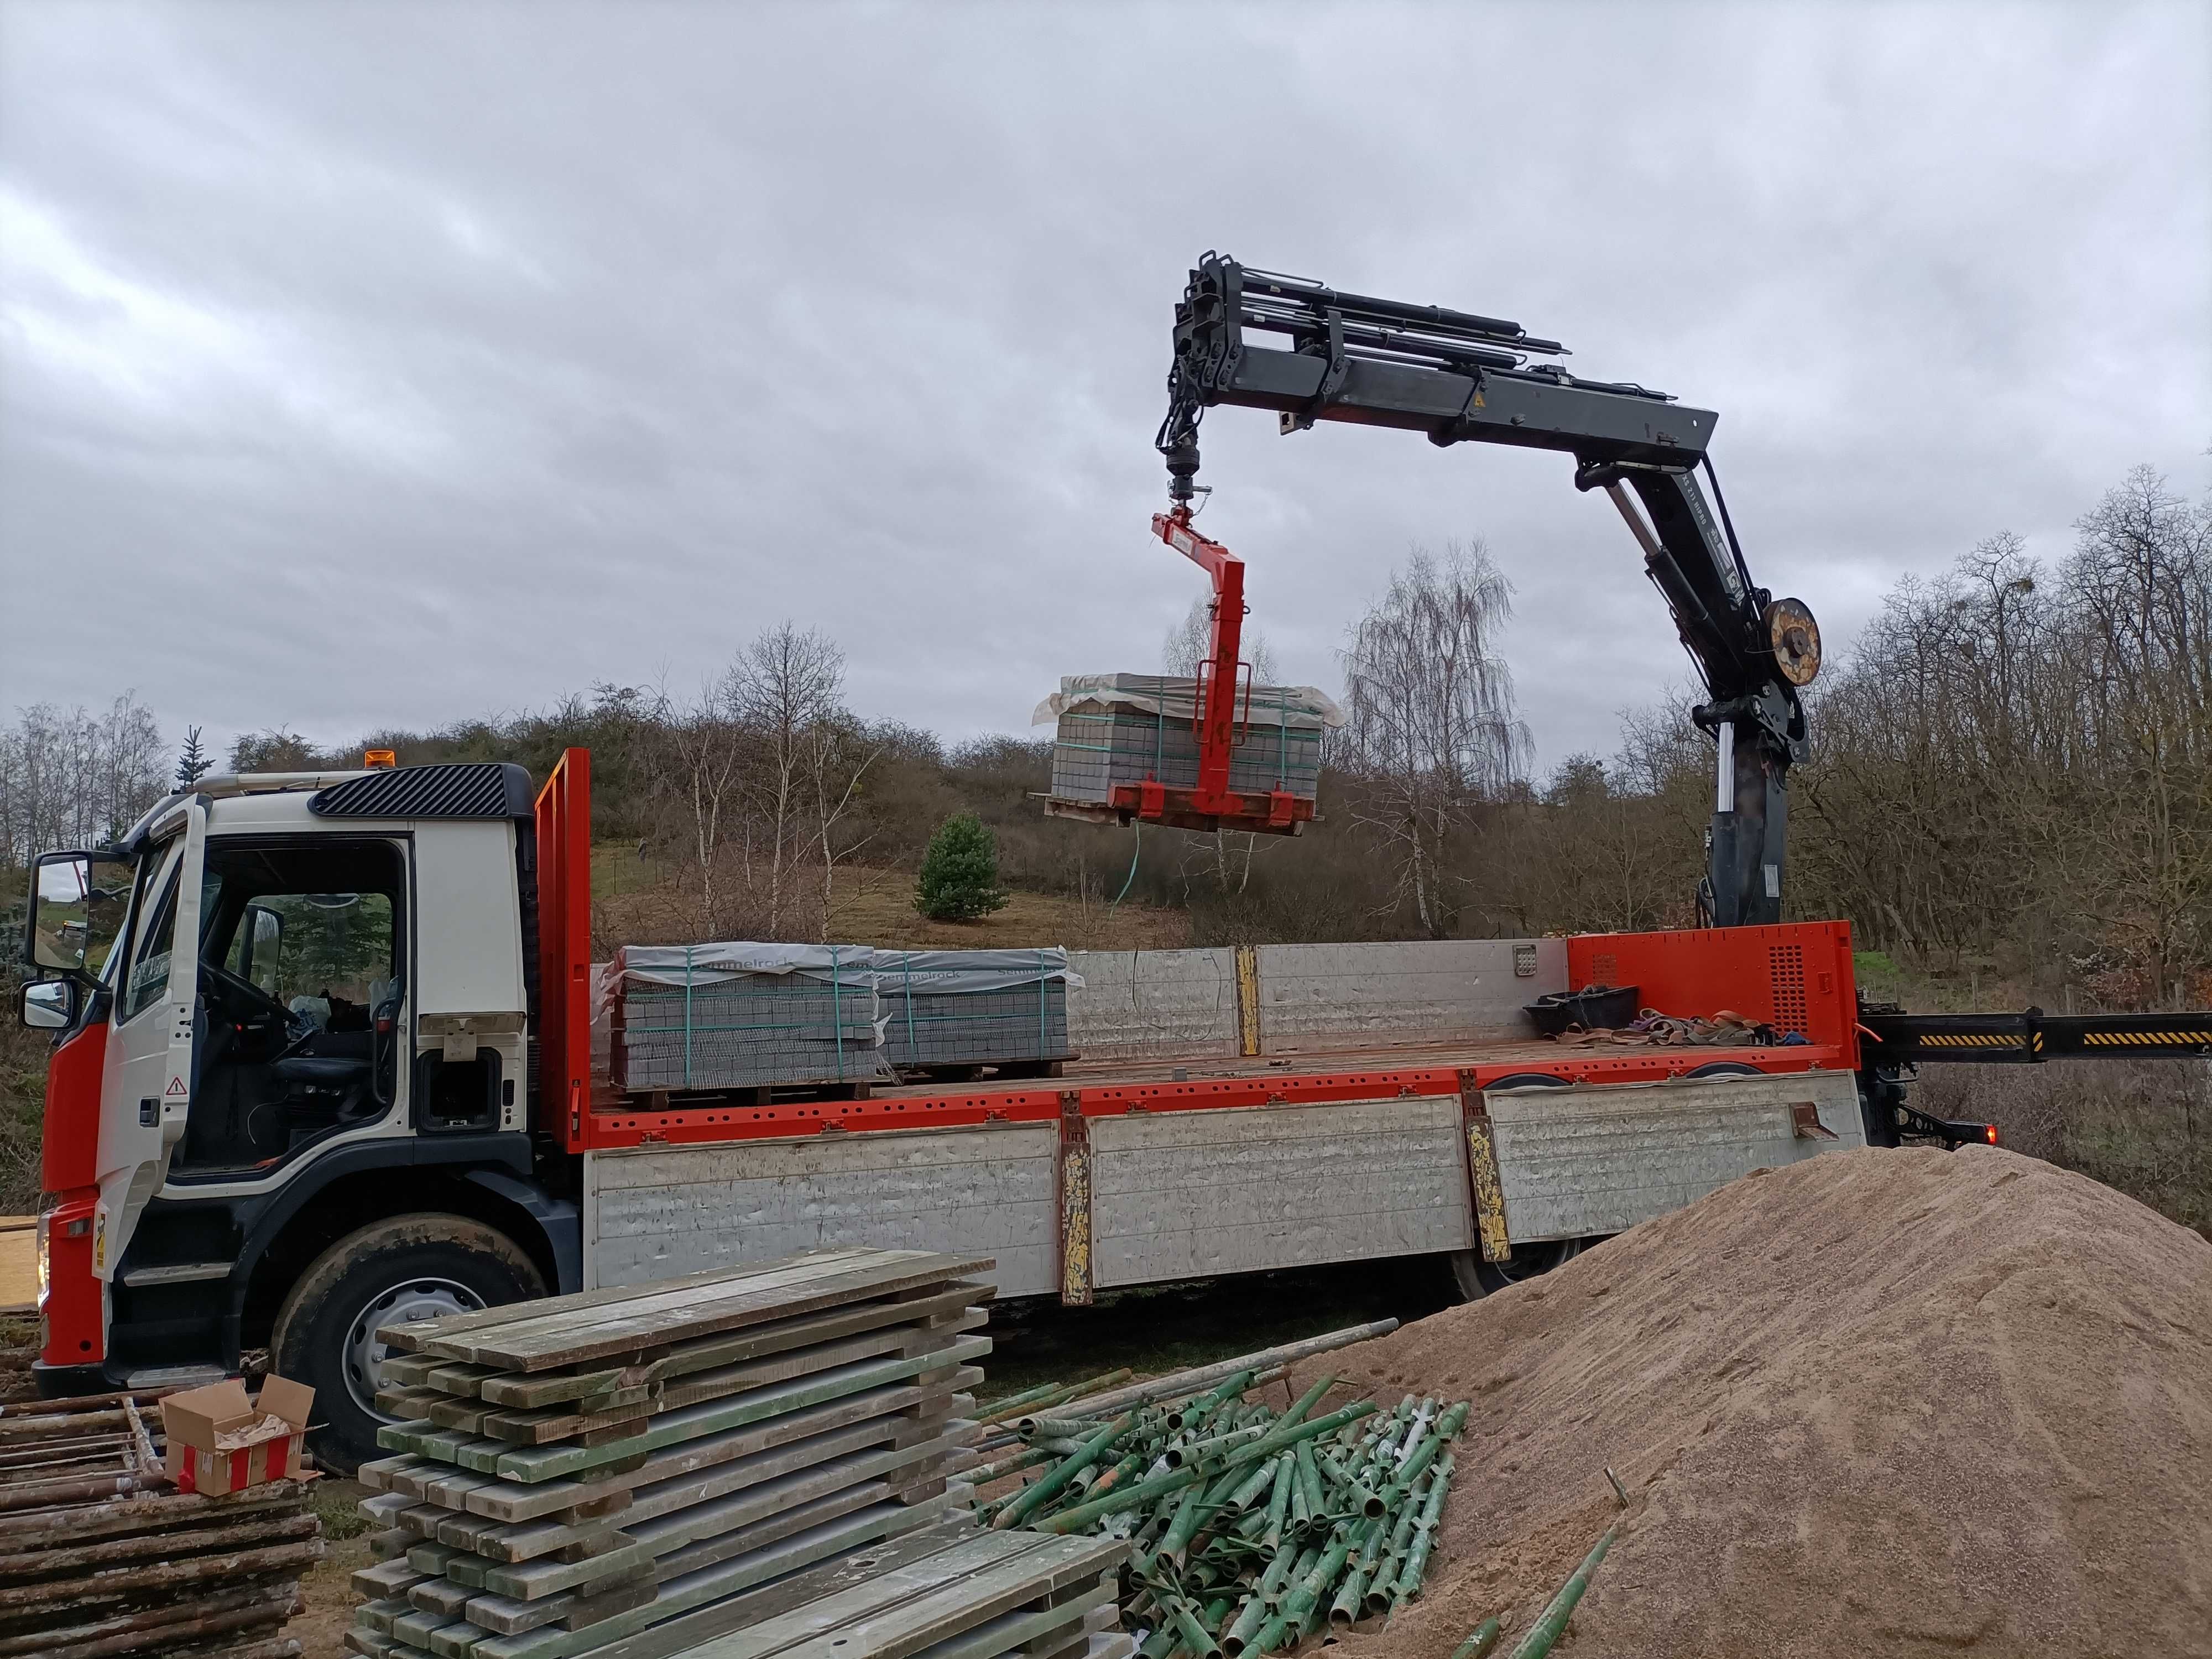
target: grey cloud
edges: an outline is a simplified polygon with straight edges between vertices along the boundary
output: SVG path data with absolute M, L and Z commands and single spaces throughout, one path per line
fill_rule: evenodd
M 1576 368 L 1657 386 L 1722 412 L 1716 459 L 1758 575 L 1809 599 L 1844 640 L 1890 581 L 2008 526 L 2055 556 L 2075 516 L 2138 459 L 2196 489 L 2212 422 L 2212 180 L 2206 14 L 2201 8 L 1177 7 L 201 4 L 149 9 L 17 3 L 0 13 L 0 701 L 98 701 L 135 682 L 171 727 L 291 722 L 325 738 L 540 702 L 595 679 L 694 681 L 757 627 L 789 615 L 840 638 L 861 708 L 963 733 L 1013 729 L 1060 672 L 1151 665 L 1199 579 L 1144 531 L 1164 492 L 1155 456 L 1170 305 L 1205 246 L 1373 291 L 1505 313 L 1574 345 Z M 1683 659 L 1607 504 L 1574 493 L 1560 457 L 1437 450 L 1405 435 L 1334 428 L 1279 440 L 1264 417 L 1222 410 L 1206 424 L 1207 528 L 1249 557 L 1255 612 L 1292 678 L 1332 682 L 1341 629 L 1412 544 L 1482 535 L 1519 590 L 1509 652 L 1544 755 L 1611 746 L 1614 711 L 1680 682 Z M 21 621 L 59 588 L 90 581 L 103 593 L 100 641 Z

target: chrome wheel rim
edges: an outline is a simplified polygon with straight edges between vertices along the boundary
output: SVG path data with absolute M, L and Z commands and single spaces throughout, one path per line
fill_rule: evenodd
M 381 1365 L 391 1348 L 377 1336 L 382 1328 L 479 1310 L 486 1305 L 481 1297 L 467 1286 L 446 1278 L 423 1277 L 409 1279 L 372 1298 L 356 1315 L 348 1332 L 344 1358 L 345 1377 L 350 1396 L 363 1411 L 380 1421 L 395 1420 L 377 1410 L 374 1401 Z

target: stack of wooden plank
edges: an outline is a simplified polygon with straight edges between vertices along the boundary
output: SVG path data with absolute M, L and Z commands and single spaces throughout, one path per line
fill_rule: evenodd
M 685 1659 L 1127 1659 L 1134 1644 L 1121 1631 L 1115 1598 L 1118 1571 L 1129 1552 L 1126 1540 L 1092 1538 L 1055 1538 L 1024 1532 L 979 1534 L 969 1528 L 938 1528 L 792 1578 L 745 1597 L 744 1621 L 729 1633 L 686 1650 Z
M 301 1645 L 282 1633 L 284 1621 L 301 1609 L 300 1576 L 324 1551 L 319 1521 L 307 1506 L 303 1481 L 286 1479 L 220 1498 L 176 1492 L 160 1473 L 161 1422 L 150 1393 L 13 1404 L 0 1411 L 0 1656 L 40 1656 L 41 1659 L 108 1659 L 108 1656 L 176 1655 L 186 1659 L 296 1659 Z
M 857 1248 L 814 1252 L 750 1267 L 389 1328 L 380 1407 L 404 1420 L 380 1432 L 396 1456 L 362 1466 L 379 1563 L 355 1577 L 367 1596 L 348 1644 L 372 1659 L 657 1658 L 732 1626 L 718 1622 L 730 1598 L 801 1568 L 927 1525 L 969 1493 L 951 1478 L 975 1459 L 964 1447 L 989 1298 L 989 1259 Z

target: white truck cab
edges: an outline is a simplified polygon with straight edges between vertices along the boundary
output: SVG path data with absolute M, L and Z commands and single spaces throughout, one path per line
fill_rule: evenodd
M 46 1296 L 42 1383 L 79 1390 L 233 1372 L 262 1347 L 274 1369 L 316 1386 L 326 1449 L 341 1463 L 374 1448 L 374 1328 L 397 1316 L 458 1311 L 580 1284 L 571 1162 L 531 1133 L 535 836 L 530 779 L 519 766 L 465 764 L 343 773 L 211 777 L 152 809 L 117 848 L 41 860 L 28 934 L 34 966 L 67 976 L 32 988 L 28 1017 L 64 1031 L 48 1103 L 45 1186 L 60 1200 L 41 1230 Z

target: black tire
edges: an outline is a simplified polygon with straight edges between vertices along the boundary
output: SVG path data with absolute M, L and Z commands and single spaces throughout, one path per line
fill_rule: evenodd
M 453 1310 L 498 1305 L 545 1295 L 544 1279 L 526 1254 L 506 1236 L 481 1222 L 447 1214 L 418 1212 L 374 1223 L 337 1241 L 316 1259 L 289 1291 L 275 1322 L 270 1351 L 271 1370 L 314 1388 L 313 1418 L 320 1425 L 308 1442 L 323 1468 L 349 1476 L 360 1462 L 380 1455 L 375 1431 L 384 1420 L 362 1396 L 374 1394 L 374 1378 L 362 1376 L 359 1357 L 382 1310 L 402 1307 L 409 1296 L 454 1304 Z
M 1579 1237 L 1514 1245 L 1511 1259 L 1499 1264 L 1484 1261 L 1479 1249 L 1451 1252 L 1449 1261 L 1455 1285 L 1463 1302 L 1473 1302 L 1547 1272 L 1581 1253 L 1586 1241 Z

